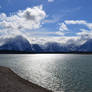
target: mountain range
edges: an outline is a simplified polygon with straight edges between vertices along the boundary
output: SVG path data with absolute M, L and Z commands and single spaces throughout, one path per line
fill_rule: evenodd
M 47 52 L 58 52 L 56 53 L 61 52 L 92 52 L 92 39 L 87 40 L 84 44 L 77 46 L 74 44 L 72 44 L 65 46 L 59 43 L 54 42 L 50 42 L 46 43 L 43 45 L 37 44 L 33 44 L 28 41 L 25 37 L 21 36 L 15 36 L 17 37 L 7 39 L 4 44 L 0 46 L 0 51 L 4 50 L 11 51 L 17 51 L 32 52 L 38 52 L 36 53 L 40 52 L 44 52 L 42 53 Z

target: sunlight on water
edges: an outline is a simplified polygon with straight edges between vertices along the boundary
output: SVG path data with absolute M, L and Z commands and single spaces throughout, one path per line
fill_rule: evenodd
M 92 90 L 92 76 L 92 55 L 81 55 L 63 54 L 36 54 L 32 55 L 28 54 L 29 55 L 22 54 L 24 55 L 0 55 L 0 65 L 5 66 L 7 66 L 11 68 L 19 75 L 24 78 L 34 83 L 39 84 L 39 85 L 44 87 L 55 91 L 56 92 L 91 92 Z
M 38 55 L 34 55 L 30 56 L 29 54 L 26 58 L 23 58 L 21 62 L 23 63 L 21 64 L 25 64 L 22 66 L 20 67 L 24 67 L 22 68 L 28 72 L 28 76 L 26 73 L 26 76 L 24 76 L 26 78 L 31 81 L 31 79 L 34 83 L 35 82 L 44 87 L 44 83 L 46 86 L 46 87 L 50 88 L 57 89 L 57 88 L 60 83 L 59 84 L 59 79 L 58 79 L 54 76 L 52 71 L 51 70 L 52 68 L 56 69 L 58 67 L 53 65 L 56 63 L 57 59 L 64 59 L 65 55 L 59 56 L 60 55 L 48 54 L 42 54 L 44 55 L 40 54 L 36 54 Z M 30 74 L 30 78 L 29 76 Z M 25 61 L 27 62 L 24 62 Z M 25 65 L 25 68 L 24 66 Z M 49 81 L 50 80 L 52 81 Z M 24 74 L 25 75 L 24 73 L 23 76 Z

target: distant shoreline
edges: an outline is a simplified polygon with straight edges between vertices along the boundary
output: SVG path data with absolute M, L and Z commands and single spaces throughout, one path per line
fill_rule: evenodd
M 9 68 L 0 66 L 0 92 L 53 92 L 51 91 L 50 91 L 42 87 L 32 83 L 24 79 L 23 79 L 16 74 L 10 69 Z
M 6 50 L 0 50 L 0 54 L 92 54 L 92 52 L 81 52 L 77 51 L 67 52 L 30 52 L 22 51 L 18 51 Z

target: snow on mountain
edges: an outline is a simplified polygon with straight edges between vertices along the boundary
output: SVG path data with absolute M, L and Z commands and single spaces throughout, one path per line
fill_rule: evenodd
M 1 50 L 9 50 L 22 51 L 32 51 L 31 45 L 27 39 L 21 36 L 15 36 L 17 37 L 7 39 L 4 44 L 0 47 Z
M 65 46 L 59 43 L 54 42 L 50 42 L 43 44 L 45 45 L 35 44 L 31 44 L 25 37 L 19 36 L 17 36 L 13 38 L 8 38 L 6 41 L 5 39 L 5 43 L 1 46 L 0 45 L 0 50 L 12 50 L 19 51 L 34 52 L 70 52 L 74 51 L 85 52 L 92 52 L 92 39 L 90 39 L 83 44 L 79 46 L 77 46 L 74 44 L 70 44 Z
M 92 52 L 92 39 L 87 40 L 83 45 L 82 45 L 78 47 L 78 50 L 84 52 Z

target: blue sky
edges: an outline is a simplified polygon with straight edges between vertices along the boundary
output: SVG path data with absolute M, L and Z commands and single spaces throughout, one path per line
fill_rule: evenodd
M 27 34 L 27 36 L 32 37 L 39 37 L 37 38 L 44 37 L 48 37 L 46 38 L 55 37 L 69 37 L 69 39 L 73 37 L 77 37 L 76 39 L 78 39 L 78 37 L 83 38 L 81 37 L 87 35 L 88 35 L 88 38 L 91 37 L 92 23 L 92 12 L 91 14 L 92 8 L 92 0 L 0 0 L 0 13 L 1 19 L 0 24 L 1 32 L 0 36 L 2 34 L 9 35 L 9 33 L 13 33 L 14 34 L 16 32 L 11 32 L 9 28 L 11 26 L 13 26 L 12 29 L 17 30 L 14 26 L 15 26 L 14 16 L 16 15 L 17 16 L 15 20 L 19 20 L 15 22 L 23 22 L 23 23 L 20 23 L 21 27 L 19 25 L 19 28 L 24 27 L 24 29 L 18 29 L 18 32 L 16 31 L 17 34 L 21 32 L 23 34 Z M 22 17 L 24 17 L 20 15 L 24 13 L 27 11 L 35 11 L 34 7 L 39 8 L 38 11 L 39 11 L 38 14 L 43 14 L 34 22 L 36 23 L 30 24 L 28 21 L 27 25 L 26 22 L 26 20 L 25 23 L 26 25 L 24 25 L 24 21 L 21 19 L 18 18 Z M 3 26 L 4 31 L 5 33 L 2 33 L 2 24 L 4 24 L 7 26 Z M 1 16 L 2 14 L 3 12 L 3 16 L 6 16 L 6 18 L 2 19 L 3 17 Z M 19 12 L 20 11 L 23 13 L 19 14 Z M 28 16 L 35 17 L 32 15 Z M 7 34 L 6 33 L 5 30 L 7 30 L 7 33 Z M 30 22 L 32 21 L 34 20 L 30 20 Z M 18 27 L 18 23 L 17 23 L 17 27 Z M 37 13 L 36 16 L 34 16 L 37 17 Z M 13 22 L 13 23 L 11 22 L 12 20 Z M 31 9 L 28 9 L 29 8 Z M 34 26 L 35 25 L 37 26 Z
M 0 0 L 0 2 L 2 9 L 1 7 L 0 12 L 5 12 L 3 13 L 10 14 L 11 12 L 15 12 L 19 10 L 23 10 L 28 7 L 38 6 L 39 5 L 43 5 L 44 9 L 48 15 L 53 16 L 53 15 L 56 16 L 64 16 L 64 19 L 75 19 L 75 18 L 79 19 L 83 19 L 90 20 L 92 15 L 91 10 L 92 12 L 92 0 L 55 0 L 52 2 L 48 2 L 48 0 L 2 0 L 4 1 Z M 68 13 L 69 15 L 66 14 Z

